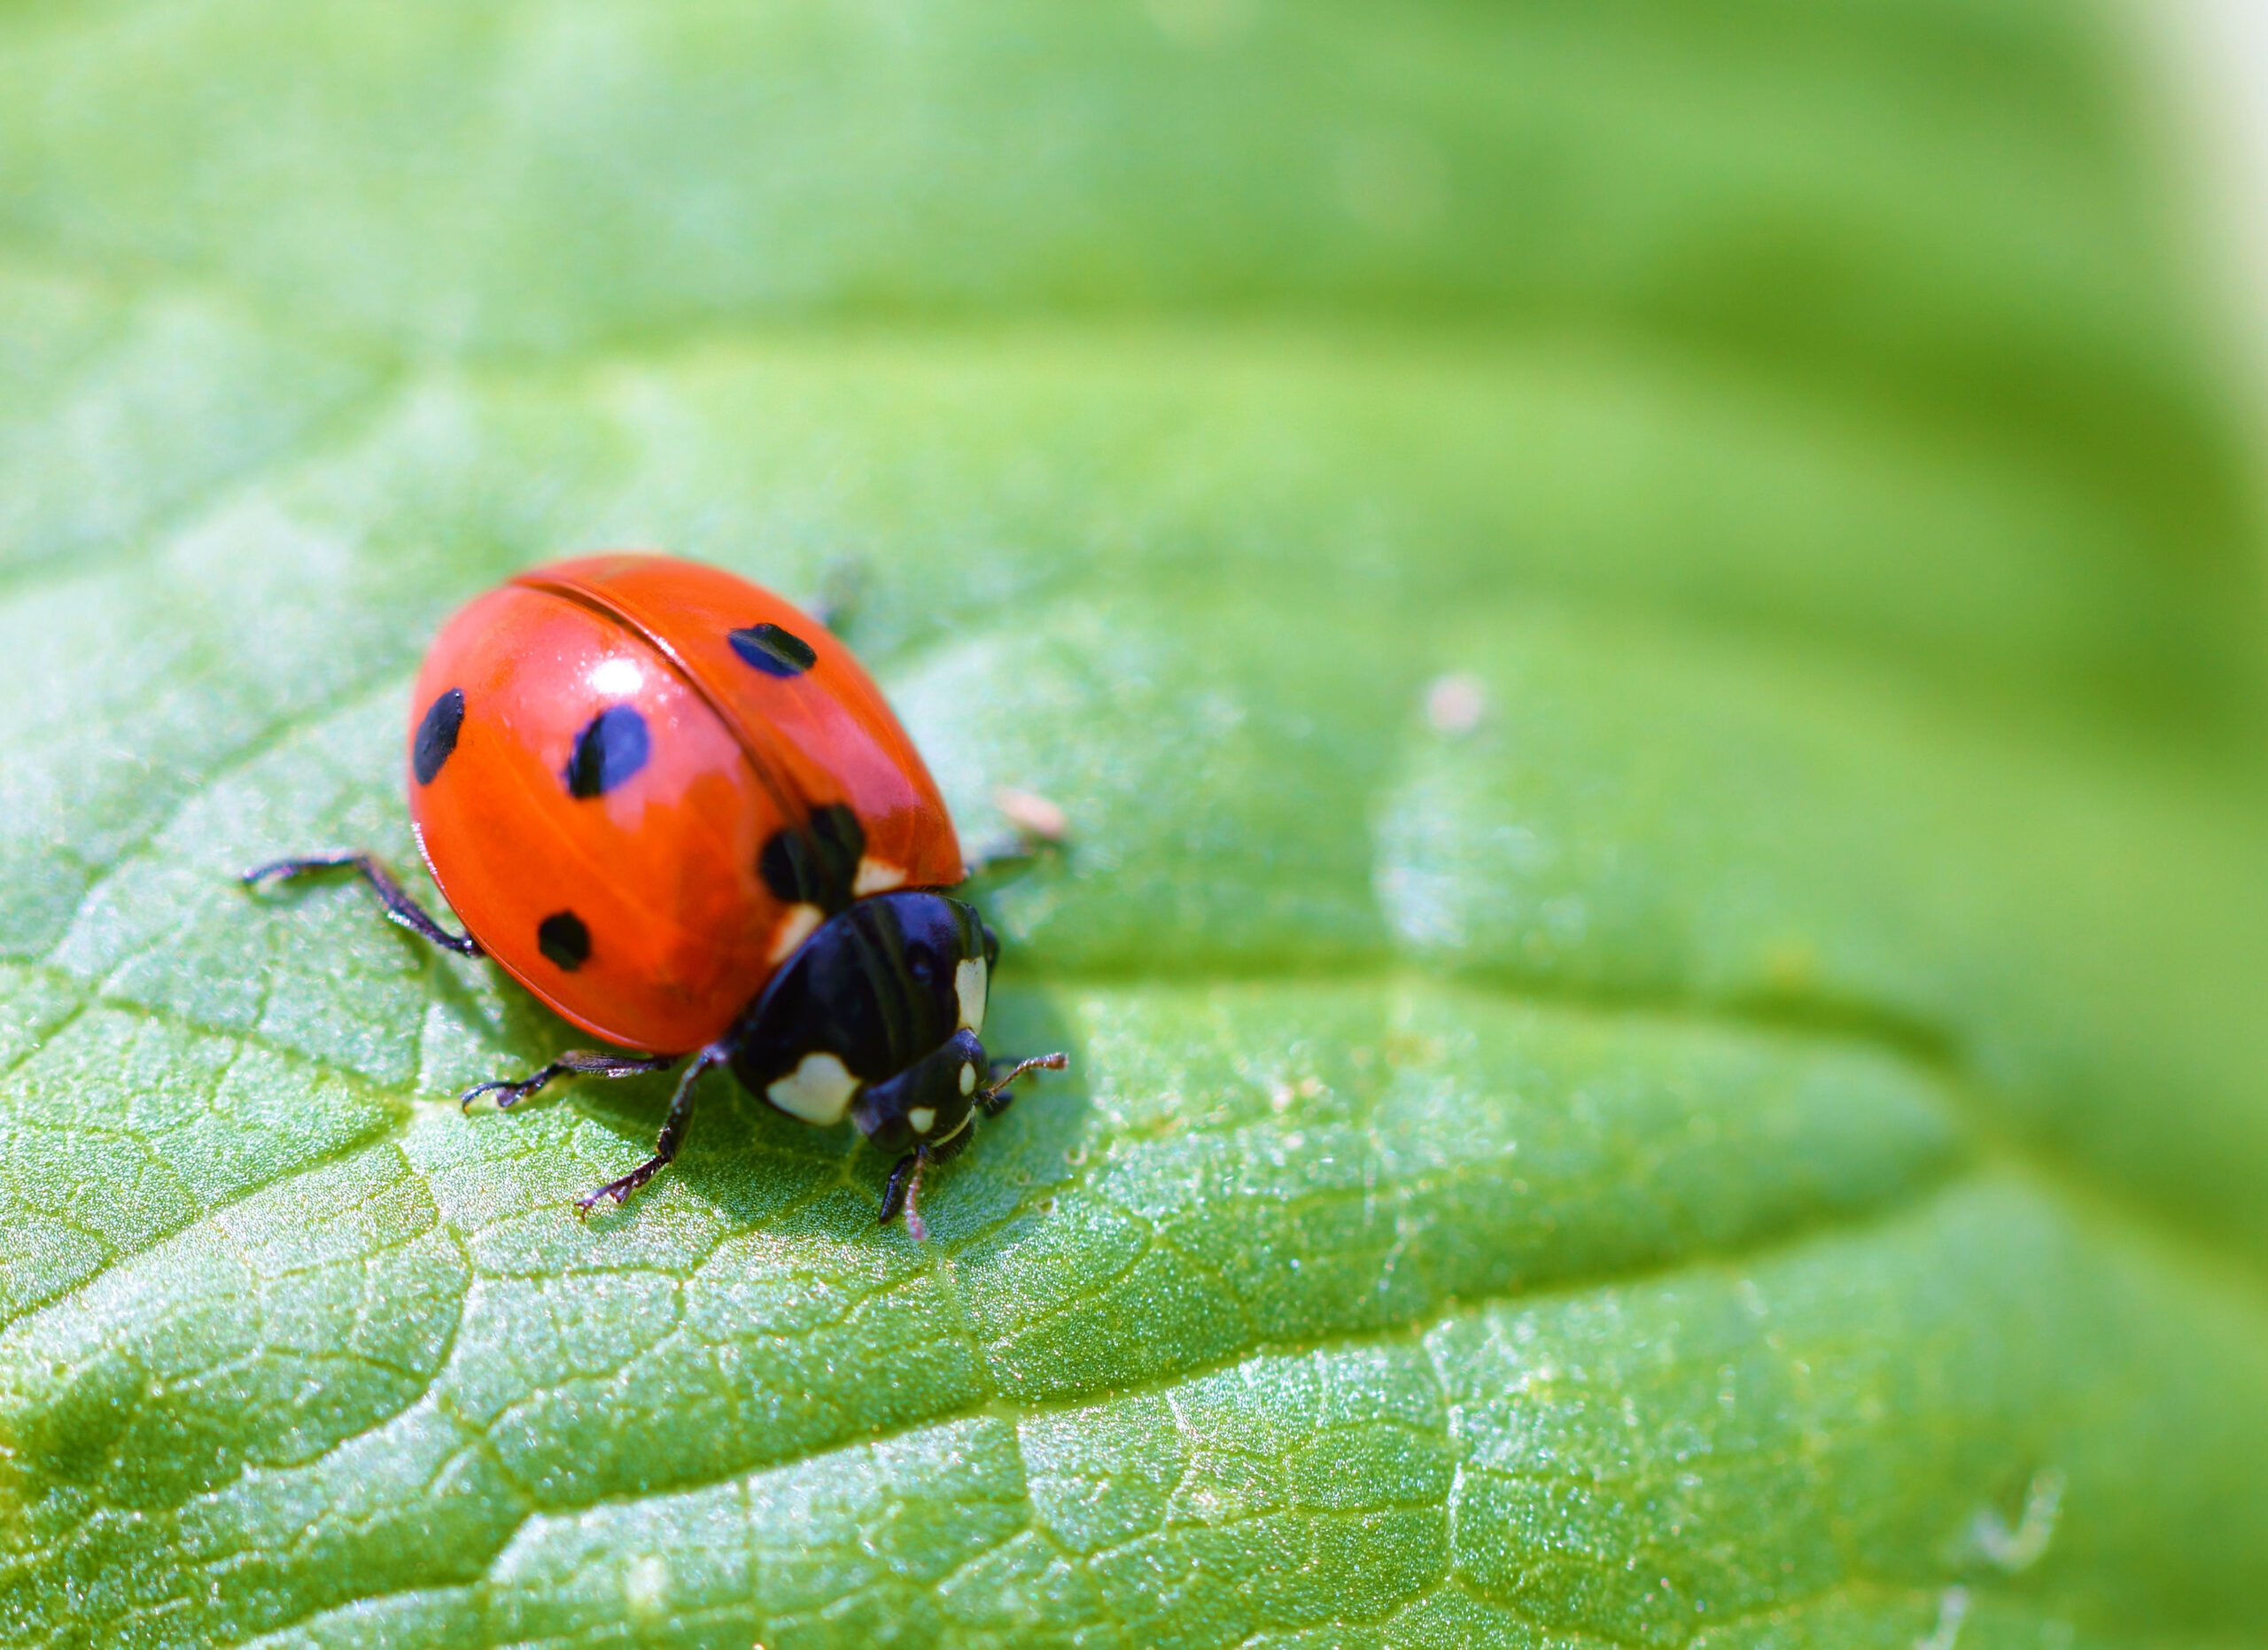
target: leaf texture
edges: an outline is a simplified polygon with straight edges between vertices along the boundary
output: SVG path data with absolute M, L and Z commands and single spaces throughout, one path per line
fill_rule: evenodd
M 51 1646 L 2244 1646 L 2268 1633 L 2268 1096 L 2256 533 L 2240 455 L 2122 60 L 2101 19 L 2026 0 L 1456 4 L 540 5 L 87 0 L 0 17 L 0 1634 Z M 978 886 L 1008 948 L 990 1037 L 1073 1054 L 928 1190 L 928 1244 L 874 1224 L 883 1164 L 710 1078 L 684 1159 L 626 1211 L 578 1226 L 567 1202 L 645 1155 L 665 1083 L 582 1084 L 509 1117 L 462 1116 L 450 1097 L 573 1039 L 488 965 L 424 951 L 344 883 L 247 897 L 234 874 L 275 854 L 351 843 L 412 866 L 398 772 L 409 674 L 450 607 L 530 560 L 608 543 L 665 545 L 807 598 L 850 581 L 848 634 L 891 692 L 973 841 L 1001 834 L 1001 786 L 1060 803 L 1068 845 Z

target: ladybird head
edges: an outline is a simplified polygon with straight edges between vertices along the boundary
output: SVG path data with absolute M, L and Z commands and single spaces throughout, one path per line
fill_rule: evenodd
M 902 1152 L 923 1144 L 936 1146 L 954 1138 L 966 1127 L 985 1083 L 990 1061 L 974 1031 L 962 1028 L 936 1050 L 888 1081 L 864 1088 L 851 1108 L 850 1117 L 868 1140 L 884 1152 Z

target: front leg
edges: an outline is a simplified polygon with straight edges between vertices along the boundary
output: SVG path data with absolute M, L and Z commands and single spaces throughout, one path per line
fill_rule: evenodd
M 962 1153 L 975 1140 L 975 1119 L 970 1117 L 954 1134 L 933 1143 L 924 1142 L 897 1163 L 886 1187 L 879 1224 L 888 1226 L 902 1208 L 908 1234 L 917 1242 L 925 1242 L 928 1236 L 926 1224 L 918 1210 L 918 1197 L 923 1174 L 928 1167 L 945 1164 Z
M 1010 1086 L 1024 1073 L 1037 1070 L 1061 1070 L 1068 1067 L 1068 1056 L 1064 1053 L 1057 1052 L 1023 1060 L 1014 1064 L 1013 1068 L 988 1083 L 975 1096 L 976 1105 L 987 1117 L 997 1117 L 1013 1103 L 1014 1096 Z
M 892 1168 L 882 1198 L 879 1224 L 887 1226 L 904 1211 L 909 1234 L 918 1242 L 926 1241 L 926 1227 L 915 1207 L 922 1173 L 931 1158 L 931 1148 L 925 1143 L 902 1156 Z

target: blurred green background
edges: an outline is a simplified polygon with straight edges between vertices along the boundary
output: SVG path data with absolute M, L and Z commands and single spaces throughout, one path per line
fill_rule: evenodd
M 0 18 L 0 1631 L 25 1646 L 2118 1646 L 2268 1644 L 2268 868 L 2261 486 L 2238 327 L 2218 314 L 2144 19 L 2048 0 L 1223 0 L 462 3 L 12 0 Z M 928 1246 L 873 1225 L 882 1165 L 711 1080 L 687 1157 L 629 1211 L 579 1228 L 564 1203 L 643 1156 L 663 1089 L 588 1085 L 515 1117 L 461 1117 L 449 1096 L 572 1039 L 486 965 L 429 956 L 344 885 L 249 901 L 231 874 L 280 852 L 358 843 L 412 864 L 398 772 L 408 677 L 438 619 L 517 565 L 620 543 L 714 559 L 803 600 L 855 574 L 847 634 L 898 704 L 973 841 L 996 836 L 1002 785 L 1062 804 L 1068 850 L 979 888 L 1008 946 L 995 1040 L 1074 1054 L 931 1190 Z

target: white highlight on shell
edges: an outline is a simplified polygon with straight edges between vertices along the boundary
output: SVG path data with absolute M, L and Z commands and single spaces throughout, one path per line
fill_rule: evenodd
M 644 683 L 644 673 L 637 661 L 628 658 L 617 657 L 605 659 L 592 669 L 586 680 L 592 690 L 610 697 L 626 697 L 636 694 Z
M 827 1126 L 840 1122 L 860 1084 L 832 1053 L 817 1053 L 806 1055 L 793 1073 L 767 1086 L 765 1097 L 781 1110 L 814 1125 Z
M 955 969 L 955 986 L 960 1027 L 981 1035 L 986 1014 L 989 977 L 988 965 L 981 957 L 959 961 Z
M 965 1062 L 960 1070 L 959 1082 L 959 1091 L 964 1095 L 972 1094 L 975 1087 L 976 1077 L 975 1068 L 972 1063 Z
M 927 1134 L 934 1125 L 936 1113 L 933 1108 L 921 1107 L 911 1109 L 907 1114 L 907 1120 L 913 1131 L 918 1134 Z
M 768 955 L 769 961 L 775 964 L 781 962 L 796 950 L 821 923 L 824 915 L 819 907 L 807 903 L 798 903 L 788 907 L 779 924 Z
M 902 868 L 870 858 L 861 857 L 852 884 L 853 897 L 861 898 L 902 887 L 907 878 L 907 872 Z

